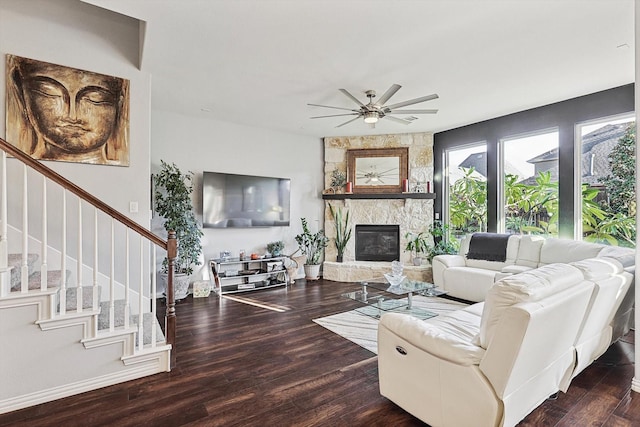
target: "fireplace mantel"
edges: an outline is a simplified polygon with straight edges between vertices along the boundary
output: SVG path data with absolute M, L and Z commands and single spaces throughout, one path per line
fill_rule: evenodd
M 329 193 L 321 195 L 324 200 L 335 200 L 358 199 L 436 199 L 436 193 L 350 193 L 334 194 Z

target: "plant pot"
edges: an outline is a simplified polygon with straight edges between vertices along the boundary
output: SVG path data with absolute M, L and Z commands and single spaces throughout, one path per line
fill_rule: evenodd
M 319 277 L 320 266 L 319 264 L 313 265 L 305 264 L 304 267 L 305 274 L 305 278 L 308 280 L 317 280 Z
M 343 255 L 337 255 L 336 258 L 336 262 L 341 263 L 343 262 Z
M 413 264 L 414 266 L 418 266 L 422 265 L 423 258 L 419 257 L 414 257 L 413 260 Z
M 174 300 L 177 301 L 181 300 L 187 297 L 189 292 L 189 281 L 190 277 L 188 275 L 181 273 L 174 273 L 173 277 L 174 281 Z M 164 294 L 166 295 L 167 290 L 168 286 L 168 277 L 167 273 L 160 273 L 164 284 Z

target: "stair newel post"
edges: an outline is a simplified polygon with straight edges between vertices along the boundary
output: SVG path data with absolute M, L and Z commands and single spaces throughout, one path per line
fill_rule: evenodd
M 177 246 L 176 231 L 168 231 L 167 252 L 168 265 L 167 290 L 167 303 L 165 321 L 165 331 L 167 343 L 172 346 L 170 359 L 170 367 L 176 367 L 176 349 L 175 345 L 176 325 L 175 300 L 174 289 L 174 283 L 173 279 L 175 266 L 175 260 L 177 256 Z

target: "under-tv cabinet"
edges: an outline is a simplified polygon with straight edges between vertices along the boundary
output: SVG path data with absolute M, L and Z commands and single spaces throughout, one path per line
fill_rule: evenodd
M 245 258 L 241 259 L 237 258 L 211 259 L 210 262 L 212 289 L 219 295 L 257 290 L 271 288 L 281 286 L 286 286 L 289 280 L 287 272 L 284 266 L 286 257 L 274 257 L 258 259 L 253 259 Z

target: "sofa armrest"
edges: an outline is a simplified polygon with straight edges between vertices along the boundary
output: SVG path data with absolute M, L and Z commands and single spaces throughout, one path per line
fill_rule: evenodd
M 436 255 L 432 260 L 432 269 L 433 281 L 436 286 L 444 289 L 444 271 L 449 268 L 456 267 L 462 267 L 466 265 L 466 261 L 464 256 L 460 255 Z
M 454 255 L 438 255 L 433 258 L 433 261 L 441 263 L 446 268 L 466 266 L 466 258 L 462 255 L 452 254 Z
M 378 331 L 379 335 L 389 332 L 403 339 L 423 351 L 440 358 L 462 366 L 479 365 L 485 352 L 483 348 L 473 344 L 470 340 L 462 338 L 441 329 L 437 326 L 417 319 L 411 316 L 397 313 L 386 313 L 381 317 Z

